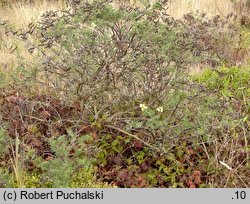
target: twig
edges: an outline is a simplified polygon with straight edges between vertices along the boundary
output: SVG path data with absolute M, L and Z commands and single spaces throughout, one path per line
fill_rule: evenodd
M 47 124 L 47 121 L 33 116 L 27 115 L 23 115 L 24 117 L 28 117 L 36 120 L 42 122 L 46 122 Z
M 208 159 L 210 159 L 210 157 L 204 142 L 202 138 L 201 139 L 201 143 L 204 149 L 204 151 L 206 154 Z
M 233 170 L 230 166 L 225 163 L 221 161 L 218 162 L 229 170 L 232 171 Z
M 136 139 L 137 140 L 141 141 L 143 144 L 149 147 L 158 151 L 159 152 L 163 152 L 158 148 L 153 146 L 143 140 L 137 136 L 127 132 L 126 131 L 116 127 L 109 125 L 105 125 L 106 127 L 111 128 L 118 131 L 123 133 Z
M 221 161 L 218 162 L 232 172 L 236 174 L 236 175 L 244 185 L 246 188 L 250 188 L 249 187 L 243 180 L 237 172 L 237 171 L 225 163 Z

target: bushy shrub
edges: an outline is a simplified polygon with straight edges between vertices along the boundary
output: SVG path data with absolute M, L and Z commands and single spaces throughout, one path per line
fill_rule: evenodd
M 46 71 L 54 78 L 57 74 L 60 78 L 61 82 L 59 86 L 64 87 L 68 90 L 75 93 L 84 100 L 92 100 L 98 98 L 98 100 L 105 100 L 109 97 L 113 102 L 135 99 L 148 100 L 153 96 L 157 98 L 164 98 L 168 90 L 173 86 L 173 82 L 182 81 L 186 68 L 187 61 L 179 58 L 189 59 L 192 51 L 189 49 L 184 53 L 179 52 L 183 47 L 188 46 L 184 37 L 178 36 L 179 28 L 170 28 L 167 22 L 171 17 L 158 18 L 161 14 L 160 5 L 148 11 L 145 11 L 133 8 L 124 8 L 116 9 L 107 1 L 92 3 L 86 3 L 78 7 L 72 12 L 61 16 L 53 13 L 44 16 L 41 27 L 41 32 L 38 38 L 53 54 L 46 56 L 43 66 Z M 167 24 L 156 22 L 160 20 L 164 20 Z M 49 23 L 53 19 L 53 24 Z
M 34 32 L 34 27 L 18 36 L 26 40 L 29 33 L 35 36 L 35 42 L 29 44 L 30 53 L 37 49 L 41 54 L 40 61 L 45 74 L 53 86 L 66 93 L 76 95 L 84 101 L 92 102 L 97 100 L 102 103 L 112 104 L 135 101 L 143 101 L 152 102 L 165 100 L 168 96 L 169 89 L 179 89 L 186 81 L 187 71 L 192 64 L 205 62 L 215 65 L 226 62 L 231 63 L 229 54 L 232 43 L 237 40 L 237 33 L 229 18 L 225 21 L 219 17 L 209 20 L 203 15 L 196 17 L 189 14 L 184 19 L 177 21 L 167 15 L 167 8 L 159 3 L 146 8 L 140 8 L 127 6 L 113 7 L 110 1 L 105 0 L 91 2 L 85 1 L 67 11 L 45 13 L 40 20 L 40 24 Z
M 194 46 L 196 50 L 195 55 L 201 56 L 201 62 L 205 62 L 209 67 L 215 67 L 221 64 L 225 64 L 229 66 L 235 65 L 237 62 L 235 61 L 234 54 L 239 51 L 241 47 L 239 45 L 241 41 L 239 30 L 240 28 L 236 21 L 236 16 L 232 13 L 225 17 L 219 16 L 209 17 L 204 13 L 197 13 L 196 15 L 188 14 L 184 15 L 182 22 L 183 22 L 184 31 L 190 39 L 190 41 L 195 42 Z

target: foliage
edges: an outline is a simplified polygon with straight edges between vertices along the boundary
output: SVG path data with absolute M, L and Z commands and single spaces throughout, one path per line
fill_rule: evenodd
M 13 75 L 18 74 L 13 80 L 20 86 L 18 90 L 13 84 L 13 90 L 5 88 L 0 92 L 1 100 L 0 119 L 6 126 L 6 131 L 0 130 L 0 149 L 3 153 L 0 158 L 1 186 L 49 187 L 165 187 L 248 187 L 249 181 L 248 171 L 249 165 L 250 71 L 248 66 L 243 67 L 231 66 L 236 64 L 234 54 L 243 48 L 247 49 L 247 41 L 241 41 L 240 31 L 232 22 L 234 16 L 208 18 L 205 14 L 187 15 L 182 19 L 176 20 L 168 16 L 166 8 L 159 3 L 141 8 L 127 6 L 113 7 L 109 1 L 95 1 L 91 3 L 84 1 L 66 11 L 48 12 L 43 15 L 38 25 L 30 24 L 26 32 L 14 31 L 10 26 L 5 25 L 6 33 L 25 41 L 29 51 L 35 55 L 39 62 L 32 73 L 20 66 Z M 34 79 L 45 86 L 47 94 L 23 94 L 30 89 L 36 90 L 35 83 L 24 82 L 22 76 Z M 211 67 L 195 75 L 189 75 L 189 68 L 198 65 Z M 18 182 L 18 173 L 19 166 L 24 173 L 22 182 Z M 16 143 L 11 142 L 8 149 L 6 145 L 7 138 L 16 138 Z M 6 162 L 9 154 L 12 162 Z M 5 72 L 0 77 L 6 77 Z
M 242 68 L 236 67 L 232 67 L 229 69 L 225 67 L 222 67 L 214 71 L 208 69 L 200 76 L 196 78 L 198 79 L 200 83 L 204 83 L 211 89 L 220 90 L 221 93 L 224 97 L 229 98 L 234 98 L 244 100 L 247 102 L 250 95 L 249 82 L 249 75 L 250 71 L 249 67 Z
M 189 67 L 197 63 L 206 63 L 217 65 L 222 62 L 227 63 L 233 63 L 228 53 L 232 49 L 231 45 L 239 39 L 230 17 L 224 19 L 217 17 L 209 21 L 204 14 L 196 17 L 189 14 L 179 21 L 175 20 L 168 15 L 164 5 L 157 3 L 148 8 L 126 7 L 113 8 L 109 1 L 84 2 L 68 11 L 56 12 L 48 12 L 44 14 L 36 30 L 33 25 L 23 33 L 15 34 L 26 41 L 30 33 L 36 38 L 35 42 L 30 42 L 29 51 L 33 52 L 35 50 L 41 53 L 41 64 L 45 75 L 51 83 L 60 91 L 64 91 L 69 95 L 73 93 L 83 100 L 92 102 L 96 100 L 103 101 L 107 104 L 117 104 L 125 100 L 129 102 L 137 100 L 151 103 L 150 99 L 161 101 L 167 97 L 170 89 L 177 89 L 186 81 L 185 77 Z
M 75 170 L 80 169 L 84 169 L 84 172 L 88 173 L 88 169 L 92 170 L 91 169 L 91 164 L 90 160 L 86 159 L 84 155 L 85 153 L 85 146 L 84 144 L 86 140 L 86 136 L 77 137 L 74 133 L 68 131 L 68 135 L 62 136 L 56 139 L 50 138 L 49 143 L 51 150 L 55 156 L 55 158 L 47 161 L 42 162 L 38 160 L 40 164 L 39 165 L 43 172 L 43 176 L 49 181 L 51 182 L 52 187 L 69 187 L 72 175 L 73 175 Z
M 9 173 L 7 169 L 3 168 L 0 167 L 0 187 L 3 188 L 3 187 L 10 188 L 16 187 L 15 182 L 12 175 Z
M 10 147 L 10 141 L 11 141 L 5 130 L 2 127 L 0 130 L 0 159 L 5 158 L 3 157 L 7 155 L 5 154 L 7 154 Z
M 51 146 L 51 150 L 55 158 L 51 156 L 44 159 L 38 155 L 37 155 L 35 151 L 31 149 L 24 154 L 19 154 L 20 150 L 16 149 L 18 157 L 15 156 L 13 160 L 15 181 L 9 172 L 4 168 L 0 168 L 1 174 L 1 185 L 5 187 L 68 187 L 109 187 L 109 185 L 104 183 L 98 182 L 90 159 L 85 156 L 85 152 L 87 149 L 85 143 L 90 141 L 88 135 L 77 136 L 69 130 L 67 135 L 56 138 L 50 138 L 48 142 Z M 28 171 L 32 167 L 32 172 Z M 23 161 L 21 166 L 21 160 Z
M 178 187 L 203 187 L 220 186 L 227 181 L 239 183 L 239 179 L 243 181 L 242 185 L 247 186 L 248 179 L 244 169 L 248 168 L 249 164 L 249 156 L 247 152 L 249 151 L 249 96 L 249 67 L 242 68 L 236 67 L 229 68 L 223 67 L 217 70 L 208 69 L 201 74 L 195 77 L 191 92 L 190 90 L 183 96 L 182 101 L 179 105 L 171 120 L 169 121 L 171 114 L 167 103 L 163 105 L 163 110 L 157 113 L 156 108 L 152 109 L 145 104 L 141 104 L 141 113 L 136 112 L 125 127 L 130 133 L 123 131 L 124 136 L 116 136 L 106 135 L 99 144 L 100 152 L 97 157 L 104 179 L 115 181 L 116 186 L 133 187 L 137 182 L 140 187 L 150 186 L 153 187 L 157 186 Z M 221 176 L 226 171 L 217 167 L 217 162 L 225 162 L 233 167 L 238 168 L 236 174 L 234 170 L 228 179 L 223 180 Z M 227 147 L 228 143 L 234 144 L 233 148 L 240 150 L 233 153 Z M 144 140 L 137 140 L 134 136 L 130 134 L 131 132 Z M 217 183 L 212 183 L 214 179 Z M 192 95 L 193 90 L 196 94 Z M 114 129 L 119 131 L 122 129 Z

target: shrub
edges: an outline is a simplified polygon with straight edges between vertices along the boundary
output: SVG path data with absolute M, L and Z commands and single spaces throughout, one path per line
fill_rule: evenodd
M 189 67 L 197 63 L 207 62 L 214 65 L 218 65 L 222 62 L 232 63 L 229 53 L 232 48 L 232 43 L 238 40 L 236 31 L 230 22 L 230 17 L 225 20 L 219 17 L 209 20 L 204 15 L 198 16 L 186 15 L 184 19 L 177 21 L 166 14 L 166 8 L 162 4 L 158 3 L 146 8 L 141 8 L 126 6 L 115 8 L 109 3 L 113 1 L 102 0 L 104 1 L 84 2 L 68 11 L 54 12 L 47 12 L 41 18 L 39 26 L 34 31 L 34 27 L 19 35 L 22 39 L 27 40 L 29 33 L 35 36 L 35 42 L 30 43 L 29 51 L 39 50 L 41 54 L 40 60 L 43 70 L 51 85 L 61 91 L 78 96 L 84 101 L 98 101 L 102 103 L 113 104 L 135 101 L 146 101 L 150 103 L 156 101 L 161 101 L 167 98 L 170 89 L 179 89 L 186 81 L 186 77 Z M 217 27 L 221 27 L 218 33 Z

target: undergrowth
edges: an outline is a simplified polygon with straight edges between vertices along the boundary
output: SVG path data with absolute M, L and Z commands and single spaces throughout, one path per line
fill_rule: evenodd
M 21 58 L 19 65 L 11 73 L 0 72 L 1 83 L 0 98 L 0 187 L 7 187 L 186 187 L 190 188 L 215 187 L 249 187 L 250 95 L 250 72 L 249 65 L 239 66 L 239 62 L 247 64 L 243 59 L 248 49 L 246 37 L 242 40 L 242 29 L 233 22 L 234 16 L 209 18 L 204 14 L 187 14 L 182 19 L 176 20 L 167 15 L 167 8 L 159 3 L 141 8 L 130 6 L 113 7 L 110 1 L 101 1 L 89 2 L 85 1 L 67 11 L 51 12 L 44 13 L 38 24 L 32 24 L 25 30 L 17 31 L 6 23 L 2 24 L 7 34 L 25 42 L 27 49 L 37 60 L 33 69 L 26 69 Z M 198 65 L 202 67 L 202 72 L 190 75 L 190 67 Z M 240 50 L 244 55 L 237 56 Z

